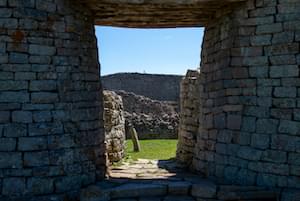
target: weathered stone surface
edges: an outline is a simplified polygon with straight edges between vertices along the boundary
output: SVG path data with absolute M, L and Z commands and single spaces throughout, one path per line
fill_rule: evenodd
M 200 181 L 195 184 L 192 185 L 192 188 L 191 192 L 192 196 L 194 196 L 198 198 L 214 198 L 216 197 L 217 187 L 215 184 L 209 181 L 202 180 L 204 181 Z
M 167 189 L 166 186 L 162 185 L 152 184 L 142 184 L 144 185 L 136 184 L 124 184 L 120 186 L 115 188 L 111 193 L 111 197 L 114 198 L 125 198 L 143 196 L 159 196 L 164 195 L 167 193 Z

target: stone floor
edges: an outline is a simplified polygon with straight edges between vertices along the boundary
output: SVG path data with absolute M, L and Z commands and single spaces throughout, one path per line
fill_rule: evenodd
M 277 194 L 263 188 L 250 186 L 246 187 L 227 185 L 218 185 L 211 180 L 206 179 L 198 175 L 190 173 L 177 166 L 176 162 L 171 160 L 167 161 L 163 161 L 140 159 L 136 161 L 126 162 L 119 166 L 115 167 L 111 167 L 109 179 L 98 183 L 81 191 L 81 201 L 164 201 L 210 201 L 233 200 L 253 200 L 273 201 L 277 200 Z

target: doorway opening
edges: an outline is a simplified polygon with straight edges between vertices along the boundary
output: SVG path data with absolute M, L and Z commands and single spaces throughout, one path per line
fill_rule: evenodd
M 111 163 L 119 165 L 128 162 L 137 161 L 141 160 L 143 165 L 146 160 L 150 163 L 160 163 L 160 160 L 168 160 L 176 157 L 180 108 L 180 84 L 188 68 L 195 69 L 199 68 L 200 60 L 200 49 L 203 36 L 203 29 L 197 28 L 171 29 L 131 29 L 104 27 L 96 27 L 96 33 L 98 38 L 99 58 L 101 65 L 101 78 L 104 91 L 104 96 L 107 152 Z M 136 132 L 139 139 L 141 151 L 136 153 L 133 149 L 133 143 L 131 137 L 133 128 Z

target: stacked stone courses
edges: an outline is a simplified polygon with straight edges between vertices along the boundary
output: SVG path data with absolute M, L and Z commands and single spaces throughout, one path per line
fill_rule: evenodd
M 222 181 L 234 184 L 255 185 L 273 188 L 281 188 L 300 189 L 300 125 L 299 112 L 300 82 L 299 77 L 300 55 L 299 50 L 300 36 L 300 0 L 250 0 L 231 12 L 225 9 L 217 13 L 218 18 L 206 26 L 204 41 L 202 49 L 202 56 L 201 71 L 196 86 L 199 91 L 199 111 L 195 110 L 199 116 L 198 133 L 191 167 L 208 176 L 214 176 Z
M 37 200 L 48 200 L 53 199 L 57 200 L 70 199 L 77 196 L 75 192 L 83 186 L 93 183 L 97 179 L 103 178 L 105 171 L 105 155 L 101 87 L 99 79 L 99 65 L 97 61 L 97 53 L 96 40 L 94 32 L 94 22 L 90 12 L 73 1 L 61 0 L 0 0 L 0 201 L 9 196 L 12 200 L 22 197 L 26 201 L 34 195 Z

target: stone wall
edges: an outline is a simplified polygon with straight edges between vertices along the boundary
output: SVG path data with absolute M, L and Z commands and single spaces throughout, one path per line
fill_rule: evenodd
M 10 197 L 14 200 L 20 200 L 15 197 L 22 197 L 22 200 L 27 200 L 34 195 L 51 195 L 51 200 L 69 200 L 65 193 L 76 193 L 78 189 L 104 177 L 105 172 L 105 156 L 104 135 L 102 115 L 102 100 L 101 85 L 99 81 L 99 67 L 93 17 L 89 11 L 83 6 L 74 1 L 62 0 L 26 0 L 22 1 L 12 0 L 0 0 L 0 7 L 0 200 Z M 36 200 L 50 200 L 50 197 L 36 197 Z
M 138 135 L 140 139 L 177 139 L 177 133 L 179 118 L 178 114 L 176 110 L 178 106 L 174 106 L 174 102 L 161 101 L 153 100 L 149 98 L 131 93 L 123 91 L 114 91 L 122 97 L 124 106 L 124 113 L 126 122 L 134 126 L 137 131 Z M 128 134 L 126 138 L 131 138 Z
M 103 88 L 109 90 L 122 90 L 144 96 L 155 100 L 166 101 L 174 101 L 179 102 L 180 82 L 183 76 L 175 75 L 169 75 L 151 74 L 129 73 L 120 73 L 116 74 L 103 76 L 101 78 L 103 84 Z
M 105 139 L 108 158 L 110 162 L 115 162 L 119 161 L 124 157 L 125 145 L 125 122 L 123 106 L 123 102 L 121 96 L 120 96 L 115 93 L 111 91 L 103 91 L 104 103 L 104 114 Z
M 186 75 L 181 82 L 180 93 L 180 116 L 178 132 L 178 139 L 177 152 L 176 157 L 178 162 L 182 165 L 187 167 L 191 166 L 198 131 L 199 101 L 199 90 L 198 88 L 199 84 L 198 82 L 199 72 L 197 71 L 188 70 Z
M 299 169 L 300 149 L 299 89 L 300 83 L 299 73 L 300 57 L 299 51 L 300 35 L 299 27 L 300 23 L 300 2 L 296 0 L 251 0 L 232 11 L 225 9 L 217 13 L 218 18 L 207 25 L 205 32 L 202 55 L 201 73 L 199 79 L 200 100 L 199 121 L 199 127 L 193 161 L 193 168 L 204 174 L 222 179 L 231 183 L 274 187 L 300 188 L 300 173 Z

